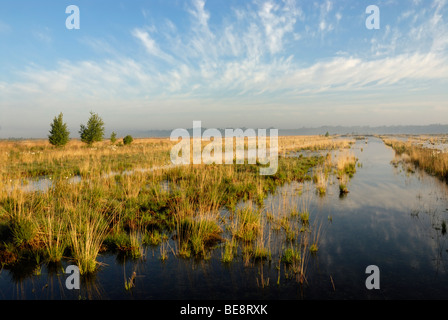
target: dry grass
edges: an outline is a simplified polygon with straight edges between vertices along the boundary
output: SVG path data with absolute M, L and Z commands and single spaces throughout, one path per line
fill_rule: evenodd
M 72 140 L 63 148 L 52 147 L 46 140 L 20 141 L 0 141 L 0 177 L 3 182 L 25 178 L 54 175 L 68 177 L 75 175 L 89 176 L 96 174 L 105 174 L 115 171 L 136 168 L 149 168 L 167 164 L 169 160 L 169 154 L 172 144 L 168 139 L 136 139 L 131 146 L 121 146 L 111 145 L 109 141 L 98 142 L 91 148 L 78 140 Z
M 405 162 L 410 163 L 424 170 L 429 174 L 440 177 L 440 178 L 448 181 L 448 154 L 431 148 L 427 148 L 414 144 L 413 141 L 401 141 L 393 139 L 383 138 L 384 143 L 394 149 L 398 155 L 408 155 L 402 158 Z
M 112 145 L 108 139 L 88 147 L 80 141 L 72 139 L 64 148 L 52 147 L 47 140 L 34 140 L 14 141 L 4 140 L 0 141 L 0 181 L 4 184 L 16 183 L 18 179 L 55 175 L 67 178 L 77 175 L 86 176 L 104 174 L 129 169 L 142 168 L 146 169 L 170 164 L 170 150 L 177 142 L 171 141 L 167 138 L 149 138 L 145 139 L 135 139 L 131 146 Z M 337 139 L 319 136 L 290 136 L 288 137 L 279 137 L 279 155 L 290 151 L 309 150 L 325 150 L 347 148 L 354 142 L 348 139 Z M 193 139 L 191 139 L 190 147 L 191 161 L 193 158 Z M 201 149 L 211 142 L 203 139 Z M 222 149 L 224 153 L 226 140 L 222 137 Z M 246 150 L 248 147 L 247 137 L 244 143 Z M 271 146 L 268 138 L 267 139 L 267 149 Z M 235 157 L 236 142 L 233 147 Z
M 340 152 L 337 156 L 336 163 L 336 167 L 338 176 L 341 176 L 345 174 L 352 175 L 353 175 L 356 170 L 355 171 L 355 167 L 357 160 L 357 159 L 353 153 L 354 152 L 348 151 L 343 151 L 345 152 Z
M 96 260 L 108 230 L 108 224 L 103 217 L 91 212 L 89 208 L 85 208 L 84 210 L 77 211 L 73 218 L 70 221 L 69 234 L 71 242 L 72 253 L 81 274 L 86 274 L 95 272 L 98 264 L 97 260 Z
M 49 262 L 59 262 L 63 259 L 64 253 L 67 247 L 68 247 L 67 230 L 68 227 L 66 221 L 61 217 L 50 211 L 47 215 L 42 217 L 41 223 L 39 223 L 40 228 L 40 236 L 43 243 L 44 251 Z
M 106 236 L 112 244 L 119 235 L 126 246 L 134 248 L 133 252 L 136 257 L 142 257 L 142 238 L 148 230 L 159 230 L 176 237 L 176 250 L 172 250 L 176 255 L 186 258 L 193 256 L 206 258 L 210 247 L 222 240 L 226 227 L 230 227 L 231 233 L 223 254 L 223 261 L 231 261 L 237 253 L 238 241 L 248 243 L 242 250 L 249 259 L 270 257 L 272 226 L 280 225 L 287 235 L 286 239 L 300 241 L 299 233 L 310 218 L 307 208 L 301 208 L 300 216 L 294 216 L 291 208 L 283 207 L 285 213 L 280 213 L 269 224 L 262 207 L 265 197 L 276 190 L 277 186 L 294 181 L 302 182 L 309 178 L 308 171 L 319 164 L 325 174 L 333 164 L 319 157 L 287 158 L 279 157 L 279 171 L 273 176 L 260 177 L 256 165 L 190 165 L 161 170 L 137 171 L 138 168 L 147 169 L 169 164 L 169 152 L 175 143 L 165 139 L 135 139 L 132 145 L 124 147 L 112 146 L 109 141 L 104 141 L 89 148 L 79 141 L 71 140 L 65 148 L 54 148 L 46 141 L 0 141 L 0 221 L 17 228 L 16 242 L 44 251 L 47 261 L 60 261 L 66 252 L 76 261 L 82 274 L 94 272 L 98 267 L 97 257 L 104 248 Z M 279 146 L 285 150 L 314 150 L 350 147 L 350 140 L 336 141 L 330 138 L 317 137 L 279 137 Z M 40 178 L 43 174 L 53 179 L 49 190 L 28 192 L 20 187 L 25 178 Z M 254 203 L 254 207 L 238 210 L 236 204 L 247 201 Z M 223 208 L 227 208 L 233 220 L 224 221 L 220 213 Z M 166 260 L 169 243 L 165 241 L 161 250 L 161 257 Z M 81 182 L 72 183 L 69 178 L 75 175 L 82 176 Z M 170 187 L 164 191 L 159 185 L 165 181 Z M 125 174 L 125 170 L 133 170 L 132 174 Z M 299 269 L 305 271 L 303 264 Z
M 330 150 L 345 149 L 350 147 L 355 141 L 352 139 L 337 139 L 333 137 L 317 136 L 280 136 L 279 139 L 279 152 L 284 154 L 292 151 L 311 150 L 315 151 L 322 150 Z

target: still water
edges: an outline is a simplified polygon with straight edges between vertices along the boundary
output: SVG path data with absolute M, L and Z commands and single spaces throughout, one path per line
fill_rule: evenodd
M 256 262 L 246 265 L 239 258 L 228 264 L 221 262 L 222 248 L 215 248 L 208 260 L 180 259 L 173 256 L 168 248 L 169 258 L 163 262 L 159 259 L 160 247 L 146 248 L 145 258 L 135 262 L 115 255 L 101 255 L 98 260 L 103 264 L 93 279 L 81 279 L 81 290 L 66 290 L 65 283 L 67 276 L 63 271 L 68 262 L 54 268 L 30 266 L 0 271 L 0 299 L 177 299 L 283 299 L 448 299 L 448 283 L 447 236 L 442 226 L 443 221 L 448 222 L 448 189 L 446 184 L 419 171 L 411 173 L 399 166 L 391 165 L 396 153 L 377 138 L 369 137 L 368 142 L 360 140 L 351 148 L 362 165 L 348 184 L 349 194 L 340 198 L 337 181 L 330 185 L 325 196 L 321 197 L 313 193 L 309 200 L 309 207 L 312 218 L 319 218 L 323 226 L 317 254 L 311 256 L 307 265 L 307 282 L 302 284 L 286 275 L 281 264 L 279 269 L 278 256 L 273 249 L 272 261 Z M 368 290 L 364 284 L 368 276 L 365 272 L 368 265 L 377 265 L 380 271 L 380 290 Z M 266 206 L 274 206 L 283 193 L 298 189 L 297 184 L 283 187 L 265 201 Z M 125 290 L 125 282 L 135 270 L 135 287 L 130 290 Z M 304 196 L 297 195 L 296 200 L 299 204 Z

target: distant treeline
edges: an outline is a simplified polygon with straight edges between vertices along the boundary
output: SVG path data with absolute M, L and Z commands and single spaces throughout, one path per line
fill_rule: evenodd
M 294 129 L 279 129 L 277 133 L 281 136 L 312 135 L 325 135 L 327 132 L 331 135 L 352 135 L 350 134 L 361 135 L 388 134 L 409 134 L 413 135 L 426 134 L 448 134 L 448 124 L 435 124 L 431 125 L 419 125 L 397 126 L 378 126 L 374 127 L 366 126 L 332 126 L 310 127 L 305 127 Z M 126 133 L 130 133 L 134 137 L 138 138 L 157 137 L 170 137 L 172 130 L 126 130 Z M 10 138 L 7 140 L 23 140 L 26 138 Z M 225 129 L 218 129 L 224 137 Z M 192 135 L 193 129 L 187 129 L 191 137 Z M 242 127 L 243 132 L 248 128 Z M 208 128 L 202 128 L 202 132 L 207 129 Z M 261 129 L 274 129 L 272 128 L 259 128 Z M 116 134 L 120 135 L 121 134 L 118 130 Z M 257 130 L 258 128 L 252 128 Z
M 448 125 L 433 124 L 435 125 L 424 125 L 420 126 L 416 125 L 408 126 L 379 126 L 375 127 L 365 126 L 325 126 L 310 128 L 305 127 L 294 129 L 279 129 L 277 133 L 281 136 L 310 135 L 325 135 L 327 131 L 331 135 L 359 134 L 360 135 L 387 134 L 448 134 Z M 170 130 L 148 130 L 146 131 L 136 131 L 132 133 L 136 137 L 169 137 L 172 131 Z M 191 137 L 192 135 L 192 129 L 187 129 Z M 219 129 L 223 135 L 224 137 L 224 129 Z M 248 128 L 241 127 L 243 131 Z M 208 128 L 202 128 L 202 131 L 206 130 Z M 264 128 L 268 130 L 273 128 Z

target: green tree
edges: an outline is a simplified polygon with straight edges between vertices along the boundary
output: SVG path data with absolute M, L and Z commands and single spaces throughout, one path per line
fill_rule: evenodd
M 91 115 L 87 123 L 87 126 L 81 124 L 79 133 L 81 138 L 81 141 L 88 144 L 88 145 L 92 145 L 94 142 L 98 142 L 103 140 L 104 134 L 105 129 L 103 120 L 96 113 L 90 112 Z
M 117 140 L 117 136 L 115 132 L 112 132 L 112 133 L 110 137 L 111 144 L 115 144 L 115 143 Z
M 123 140 L 123 144 L 126 145 L 130 145 L 133 141 L 133 137 L 129 135 L 128 135 L 124 137 Z
M 63 122 L 63 114 L 61 113 L 56 117 L 55 117 L 52 124 L 51 125 L 51 129 L 49 133 L 50 133 L 48 137 L 51 144 L 55 146 L 61 147 L 67 144 L 69 140 L 70 131 L 67 128 L 67 124 Z

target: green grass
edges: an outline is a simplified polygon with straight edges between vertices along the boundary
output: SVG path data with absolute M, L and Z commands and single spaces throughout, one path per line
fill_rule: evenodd
M 187 217 L 181 217 L 177 219 L 177 224 L 176 228 L 177 232 L 176 237 L 178 240 L 180 251 L 180 256 L 188 258 L 192 255 L 205 257 L 206 255 L 207 248 L 218 242 L 221 238 L 221 229 L 214 217 L 210 216 L 202 216 L 197 218 Z
M 43 250 L 45 254 L 46 259 L 50 262 L 60 262 L 63 258 L 65 252 L 69 244 L 69 240 L 67 237 L 67 225 L 62 217 L 58 216 L 54 214 L 50 213 L 47 215 L 42 217 L 42 220 L 40 224 L 41 229 L 39 233 L 42 241 L 44 243 Z
M 318 245 L 316 243 L 312 243 L 314 244 L 311 244 L 309 249 L 311 253 L 316 253 L 318 250 Z
M 237 245 L 236 241 L 233 237 L 231 240 L 226 240 L 224 245 L 224 249 L 223 249 L 221 261 L 227 263 L 229 263 L 233 261 L 236 255 Z
M 241 209 L 238 209 L 235 214 L 234 219 L 235 223 L 232 229 L 233 235 L 238 239 L 248 242 L 255 240 L 256 237 L 261 227 L 260 218 L 260 211 L 256 209 L 250 208 L 245 208 Z
M 23 220 L 12 221 L 10 227 L 11 229 L 12 241 L 16 247 L 23 247 L 32 246 L 33 242 L 37 236 L 37 231 L 36 224 L 30 219 L 21 219 Z
M 125 153 L 118 148 L 118 155 L 111 150 L 111 146 L 98 146 L 98 150 L 87 148 L 76 149 L 73 156 L 64 155 L 63 151 L 54 151 L 45 147 L 36 151 L 44 154 L 29 154 L 25 148 L 9 152 L 7 160 L 3 165 L 3 172 L 12 171 L 7 177 L 36 177 L 50 174 L 54 185 L 46 192 L 27 192 L 18 190 L 11 194 L 1 193 L 0 198 L 0 220 L 2 224 L 0 248 L 0 262 L 13 265 L 25 250 L 42 253 L 42 258 L 47 262 L 58 262 L 65 258 L 76 263 L 82 274 L 94 273 L 98 267 L 97 256 L 105 250 L 125 254 L 137 259 L 144 255 L 144 246 L 161 246 L 161 259 L 166 260 L 168 242 L 163 236 L 175 239 L 176 247 L 173 253 L 182 258 L 207 258 L 210 250 L 223 241 L 222 262 L 229 262 L 235 259 L 240 243 L 250 243 L 241 247 L 243 256 L 249 259 L 271 259 L 270 241 L 265 237 L 269 231 L 262 215 L 264 200 L 280 186 L 292 182 L 303 182 L 311 180 L 310 169 L 323 163 L 324 158 L 319 156 L 280 158 L 277 174 L 270 176 L 259 176 L 260 165 L 236 164 L 214 166 L 194 165 L 150 172 L 139 172 L 109 176 L 103 174 L 137 168 L 169 159 L 169 152 L 162 148 L 155 154 L 150 154 L 149 147 L 132 144 Z M 70 184 L 67 177 L 79 174 L 84 177 L 80 183 Z M 246 208 L 236 207 L 244 200 L 254 205 Z M 229 217 L 223 218 L 219 213 L 224 209 L 229 209 Z M 232 240 L 224 240 L 224 230 L 230 230 L 228 235 Z M 297 232 L 291 228 L 291 239 L 297 239 Z M 309 220 L 309 216 L 299 218 Z
M 301 255 L 300 251 L 294 248 L 288 248 L 284 250 L 282 255 L 281 260 L 283 263 L 290 264 L 299 263 L 301 260 Z
M 346 184 L 341 183 L 339 186 L 339 188 L 340 194 L 344 194 L 348 193 L 348 189 L 346 185 Z
M 98 255 L 104 240 L 107 234 L 108 224 L 104 217 L 84 206 L 79 208 L 72 219 L 70 219 L 69 232 L 71 243 L 71 248 L 74 259 L 79 268 L 80 274 L 87 274 L 95 272 L 98 264 L 96 259 Z
M 152 230 L 154 231 L 149 231 L 144 233 L 143 238 L 143 244 L 153 246 L 157 246 L 161 244 L 162 242 L 162 234 L 157 230 Z
M 301 221 L 302 225 L 306 225 L 305 226 L 309 224 L 310 218 L 310 213 L 307 211 L 303 211 L 305 212 L 301 212 L 299 215 L 300 223 Z

